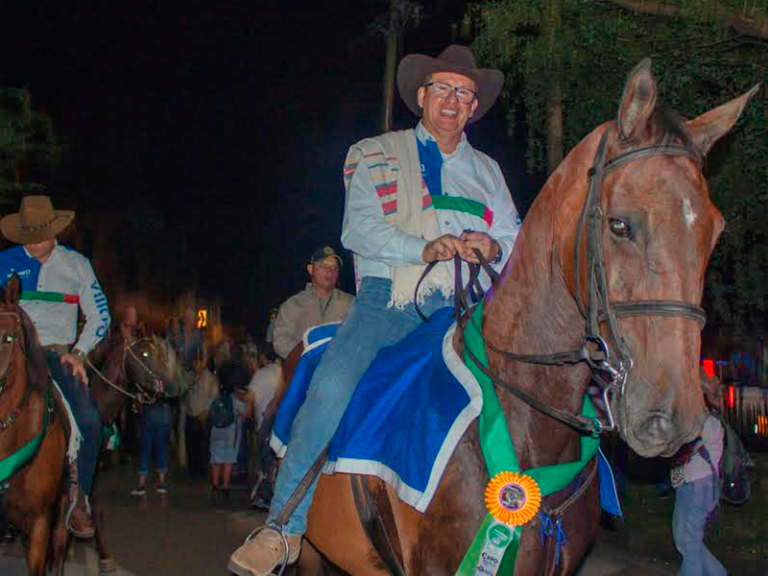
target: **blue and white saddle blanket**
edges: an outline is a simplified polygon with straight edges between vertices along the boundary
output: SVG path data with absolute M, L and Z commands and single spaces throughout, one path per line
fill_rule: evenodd
M 455 324 L 452 308 L 445 308 L 433 313 L 431 322 L 422 324 L 397 344 L 382 349 L 361 379 L 329 448 L 329 459 L 324 471 L 373 475 L 392 485 L 400 499 L 422 512 L 427 509 L 454 449 L 473 420 L 478 417 L 482 408 L 482 394 L 478 384 L 452 346 Z M 326 347 L 338 327 L 336 323 L 323 325 L 308 330 L 304 337 L 304 352 L 275 420 L 271 446 L 282 457 L 288 443 L 293 419 L 304 401 L 308 385 Z M 599 452 L 601 489 L 609 479 L 613 513 L 619 510 L 612 475 L 604 457 Z

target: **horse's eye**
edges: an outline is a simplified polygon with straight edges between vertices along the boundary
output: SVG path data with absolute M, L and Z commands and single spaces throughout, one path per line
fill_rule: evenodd
M 141 353 L 142 357 L 147 358 L 150 356 L 148 352 L 145 351 Z
M 632 232 L 629 223 L 624 220 L 613 218 L 609 221 L 610 230 L 613 234 L 621 238 L 631 238 Z
M 7 344 L 14 342 L 15 338 L 13 335 L 9 334 L 3 336 L 3 342 Z

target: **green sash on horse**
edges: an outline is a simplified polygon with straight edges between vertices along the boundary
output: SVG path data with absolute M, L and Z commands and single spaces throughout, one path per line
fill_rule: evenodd
M 504 471 L 515 472 L 521 471 L 504 415 L 491 379 L 476 365 L 466 347 L 487 369 L 488 360 L 482 335 L 478 329 L 482 322 L 483 301 L 473 311 L 473 321 L 468 323 L 464 334 L 465 344 L 464 361 L 480 385 L 483 395 L 483 407 L 479 419 L 481 447 L 489 474 L 491 478 Z M 599 435 L 584 435 L 581 439 L 581 458 L 573 462 L 540 467 L 523 471 L 537 483 L 543 497 L 563 489 L 572 483 L 597 452 L 600 442 Z M 468 576 L 475 573 L 488 532 L 495 521 L 489 512 L 484 519 L 455 576 Z M 523 526 L 510 526 L 512 540 L 501 564 L 501 573 L 512 575 Z M 584 396 L 582 416 L 596 418 L 595 410 L 588 396 Z

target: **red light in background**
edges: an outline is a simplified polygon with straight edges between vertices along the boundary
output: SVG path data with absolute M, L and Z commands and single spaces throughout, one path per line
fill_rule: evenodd
M 703 369 L 706 374 L 710 379 L 715 377 L 715 365 L 714 360 L 710 359 L 704 359 L 702 365 Z
M 729 408 L 733 409 L 735 404 L 735 387 L 733 386 L 729 386 L 728 389 L 728 402 Z

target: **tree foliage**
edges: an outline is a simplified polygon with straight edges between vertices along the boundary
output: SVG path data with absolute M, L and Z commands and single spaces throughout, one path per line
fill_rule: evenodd
M 477 31 L 475 46 L 480 61 L 506 71 L 510 131 L 519 125 L 513 111 L 523 109 L 528 142 L 527 152 L 528 168 L 533 172 L 546 172 L 547 99 L 553 85 L 558 85 L 563 105 L 563 147 L 568 151 L 597 125 L 616 116 L 620 94 L 627 74 L 639 60 L 650 55 L 659 87 L 661 103 L 674 109 L 682 116 L 690 119 L 739 95 L 768 76 L 768 0 L 607 0 L 600 2 L 568 0 L 498 0 L 471 5 L 470 9 Z M 728 222 L 710 266 L 705 299 L 720 322 L 762 325 L 768 303 L 768 160 L 768 99 L 764 88 L 745 111 L 738 125 L 711 153 L 705 169 L 713 199 Z M 559 11 L 555 26 L 551 26 L 553 8 Z
M 30 92 L 23 88 L 0 89 L 0 196 L 5 197 L 16 195 L 24 191 L 38 189 L 39 185 L 28 182 L 29 176 L 43 172 L 59 164 L 61 157 L 61 147 L 54 133 L 52 120 L 47 114 L 32 109 Z

